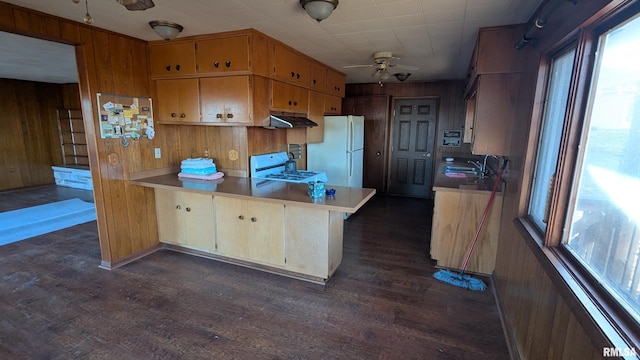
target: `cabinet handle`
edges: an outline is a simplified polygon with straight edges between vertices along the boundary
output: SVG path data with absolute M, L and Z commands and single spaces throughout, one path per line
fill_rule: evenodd
M 244 216 L 243 215 L 239 215 L 238 218 L 238 219 L 243 220 L 244 220 Z
M 300 74 L 296 74 L 296 79 L 300 79 Z
M 185 210 L 188 212 L 192 211 L 191 210 L 190 206 L 189 208 L 188 206 Z
M 256 217 L 252 217 L 251 220 L 253 222 L 257 222 L 257 218 Z
M 216 118 L 221 119 L 222 118 L 222 114 L 218 113 L 217 115 L 216 113 Z
M 175 66 L 175 69 L 178 71 L 180 71 L 181 67 L 179 64 Z
M 294 102 L 294 106 L 297 106 L 297 102 L 295 100 Z
M 176 209 L 179 210 L 181 209 L 181 206 L 180 205 L 176 205 Z
M 215 68 L 219 68 L 219 62 L 215 61 L 217 62 L 213 62 L 215 63 L 213 64 Z
M 292 78 L 295 77 L 295 73 L 293 72 L 291 72 L 291 76 Z
M 229 119 L 233 118 L 233 114 L 227 114 L 226 118 L 227 117 Z
M 180 116 L 180 118 L 184 118 L 187 116 L 183 113 L 181 113 Z
M 292 105 L 292 101 L 288 101 L 288 104 L 291 105 Z
M 171 117 L 176 117 L 177 116 L 176 113 L 171 113 Z
M 171 65 L 167 65 L 169 66 L 166 66 L 166 70 L 169 71 L 171 71 Z
M 314 79 L 312 81 L 314 85 L 315 85 L 317 81 Z
M 227 68 L 229 68 L 231 64 L 231 62 L 230 61 L 226 61 L 225 64 Z

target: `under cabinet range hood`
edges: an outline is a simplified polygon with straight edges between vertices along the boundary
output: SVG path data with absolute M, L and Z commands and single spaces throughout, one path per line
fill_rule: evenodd
M 309 127 L 317 126 L 317 124 L 302 114 L 270 114 L 270 124 L 264 128 L 274 129 L 279 128 Z

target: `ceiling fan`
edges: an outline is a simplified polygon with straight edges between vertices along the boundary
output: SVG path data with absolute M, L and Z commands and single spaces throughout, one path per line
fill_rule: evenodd
M 391 62 L 391 61 L 400 58 L 393 56 L 392 52 L 377 52 L 372 54 L 373 62 L 372 64 L 350 65 L 343 66 L 343 68 L 351 68 L 374 67 L 374 71 L 370 75 L 378 80 L 378 82 L 385 80 L 392 75 L 404 75 L 402 76 L 395 76 L 401 81 L 405 81 L 409 74 L 404 73 L 400 74 L 392 74 L 393 69 L 404 70 L 418 70 L 418 67 L 398 64 Z
M 128 10 L 133 11 L 145 10 L 154 7 L 155 5 L 152 0 L 116 0 L 118 3 L 126 7 Z

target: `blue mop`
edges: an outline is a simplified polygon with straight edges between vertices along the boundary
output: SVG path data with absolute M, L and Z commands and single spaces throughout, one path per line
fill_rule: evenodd
M 498 188 L 504 171 L 508 163 L 508 159 L 505 159 L 497 178 L 488 202 L 471 244 L 467 252 L 460 271 L 454 271 L 443 269 L 436 272 L 434 276 L 437 280 L 460 287 L 476 291 L 483 291 L 487 289 L 487 285 L 481 280 L 465 274 L 464 273 L 473 250 L 479 237 L 481 230 L 490 210 L 493 201 Z

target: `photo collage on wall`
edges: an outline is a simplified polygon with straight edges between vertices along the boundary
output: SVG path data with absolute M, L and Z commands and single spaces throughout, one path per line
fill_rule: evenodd
M 143 136 L 152 139 L 155 135 L 152 108 L 152 102 L 151 98 L 142 98 L 127 96 L 102 94 L 98 93 L 97 96 L 99 113 L 101 138 L 131 138 L 136 140 Z

